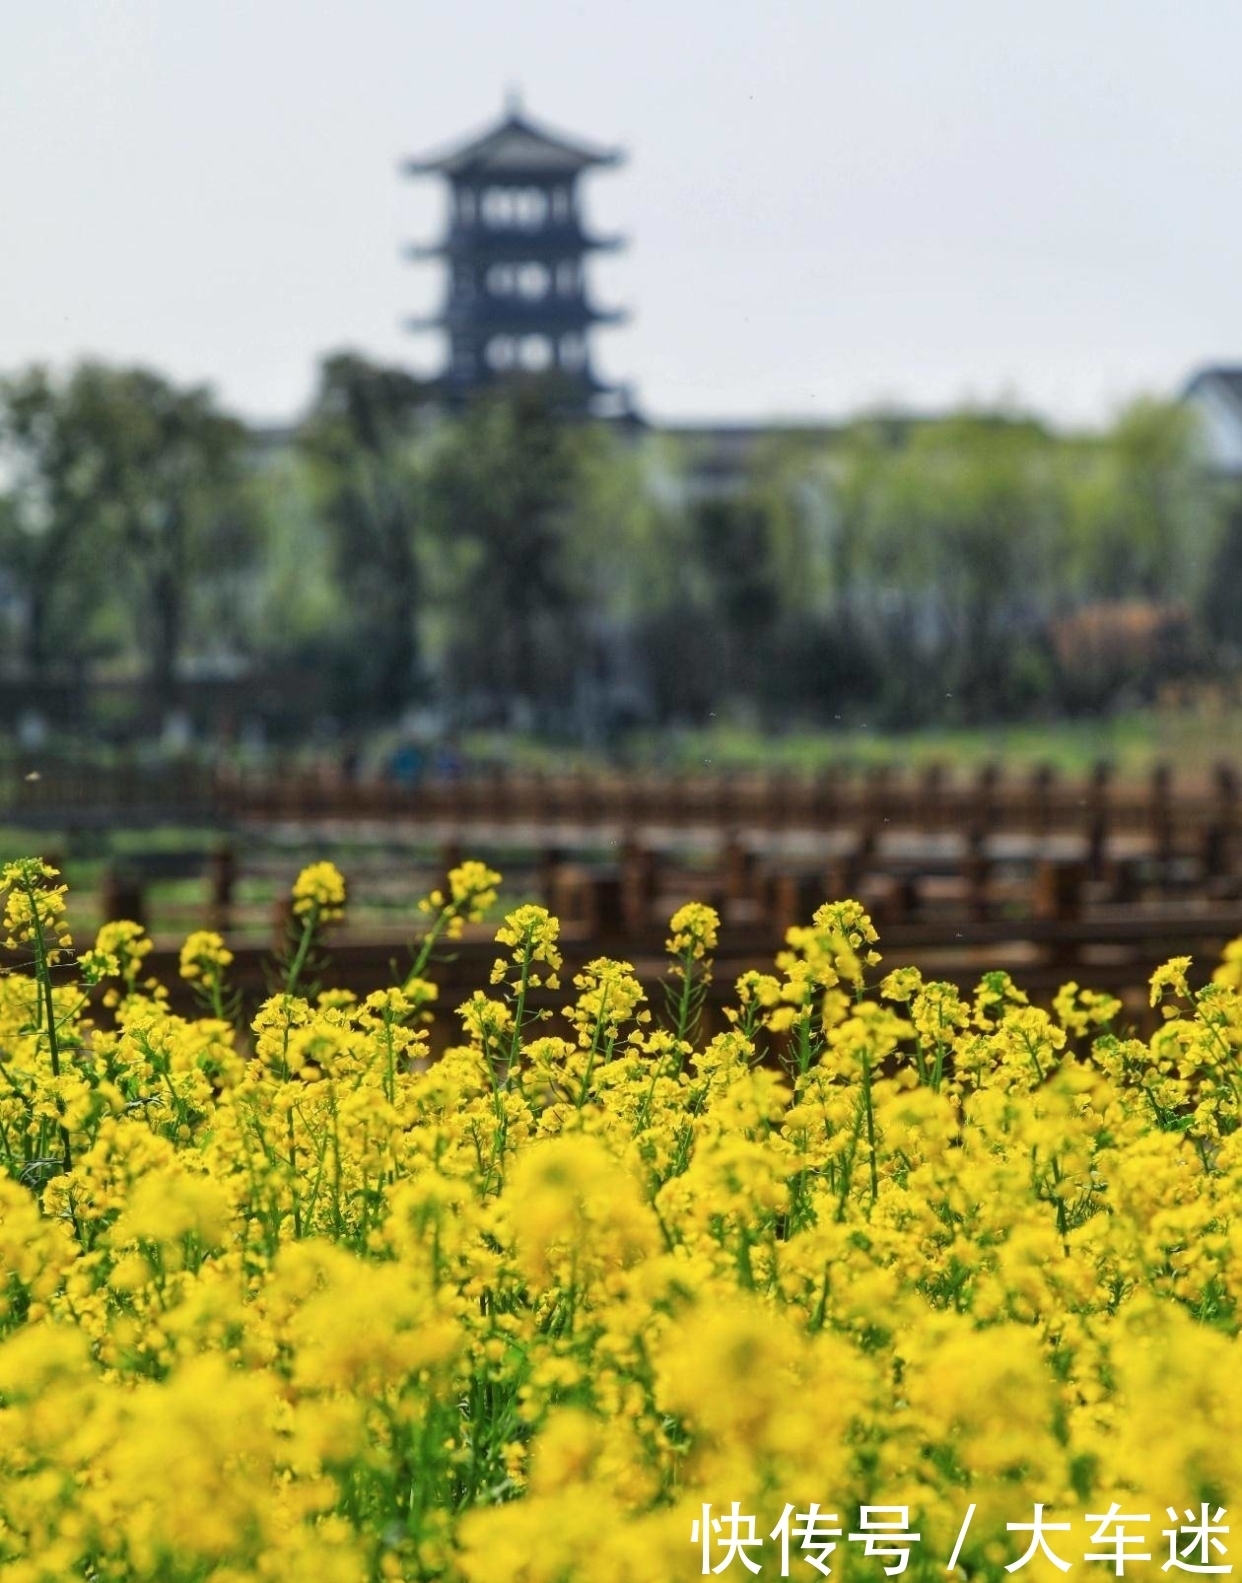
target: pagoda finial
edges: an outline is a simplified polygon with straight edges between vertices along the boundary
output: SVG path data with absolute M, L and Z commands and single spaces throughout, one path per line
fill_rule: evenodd
M 513 117 L 519 116 L 523 111 L 521 87 L 510 83 L 505 90 L 504 107 L 506 115 Z

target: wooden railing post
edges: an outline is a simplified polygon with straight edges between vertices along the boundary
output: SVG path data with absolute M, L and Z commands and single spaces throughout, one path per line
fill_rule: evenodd
M 777 830 L 784 828 L 789 823 L 791 782 L 788 770 L 782 767 L 771 769 L 766 775 L 764 785 L 764 824 L 768 829 Z
M 721 867 L 723 871 L 725 896 L 730 901 L 745 901 L 753 898 L 755 878 L 755 854 L 745 846 L 736 830 L 730 830 L 726 835 L 721 854 Z
M 967 906 L 970 917 L 977 922 L 987 918 L 992 863 L 989 847 L 988 825 L 980 818 L 967 832 L 967 842 L 962 861 L 962 872 L 965 884 Z
M 290 890 L 284 890 L 273 903 L 271 918 L 272 925 L 271 950 L 278 962 L 287 960 L 292 946 L 294 931 L 293 899 Z
M 1056 777 L 1056 769 L 1047 763 L 1036 766 L 1032 773 L 1031 780 L 1030 805 L 1032 834 L 1044 839 L 1052 828 L 1052 792 Z
M 626 838 L 621 850 L 621 907 L 625 931 L 628 935 L 641 933 L 649 921 L 656 893 L 657 869 L 657 857 L 631 835 Z
M 1097 880 L 1103 877 L 1108 856 L 1110 827 L 1109 789 L 1113 774 L 1112 765 L 1106 761 L 1099 761 L 1093 768 L 1086 801 L 1086 856 L 1090 877 Z
M 1088 865 L 1081 861 L 1044 859 L 1036 870 L 1033 898 L 1034 917 L 1040 921 L 1057 924 L 1077 922 L 1083 916 L 1084 888 L 1088 873 Z M 1077 963 L 1078 949 L 1076 942 L 1067 939 L 1058 933 L 1048 945 L 1047 954 L 1050 965 L 1062 971 L 1071 972 Z
M 920 888 L 917 876 L 908 873 L 893 875 L 879 900 L 873 908 L 873 916 L 877 924 L 883 927 L 908 923 L 916 917 L 920 907 Z
M 839 805 L 839 776 L 835 767 L 828 766 L 820 769 L 816 774 L 812 785 L 810 819 L 813 826 L 821 830 L 831 826 L 837 818 Z
M 921 829 L 934 830 L 941 828 L 944 817 L 945 766 L 939 762 L 933 762 L 924 767 L 919 777 L 914 810 L 914 821 Z
M 1157 868 L 1158 884 L 1168 884 L 1174 852 L 1174 834 L 1171 802 L 1172 774 L 1171 767 L 1162 761 L 1153 767 L 1150 780 L 1148 822 L 1153 858 Z
M 545 847 L 540 851 L 537 864 L 535 885 L 537 893 L 541 898 L 544 906 L 555 915 L 558 907 L 557 885 L 559 872 L 565 860 L 565 854 L 557 847 Z
M 100 903 L 103 920 L 109 922 L 125 920 L 137 923 L 145 929 L 148 924 L 148 915 L 143 885 L 138 876 L 115 864 L 109 864 L 103 874 L 100 892 Z
M 1203 834 L 1202 865 L 1204 883 L 1219 892 L 1231 895 L 1236 888 L 1237 852 L 1238 841 L 1237 820 L 1238 786 L 1236 773 L 1231 765 L 1221 762 L 1215 766 L 1213 775 L 1214 791 L 1214 804 L 1209 823 Z
M 1033 913 L 1036 920 L 1056 922 L 1076 921 L 1081 918 L 1083 910 L 1083 891 L 1087 873 L 1086 865 L 1082 861 L 1045 859 L 1041 861 L 1036 870 L 1033 894 Z
M 227 933 L 231 920 L 231 912 L 237 865 L 235 850 L 229 842 L 222 842 L 213 849 L 209 861 L 208 871 L 211 927 L 219 933 Z
M 825 887 L 818 876 L 783 871 L 772 877 L 769 888 L 769 924 L 782 939 L 789 928 L 809 925 L 816 910 L 825 900 L 840 899 L 824 893 Z
M 998 821 L 1000 813 L 999 798 L 1001 775 L 1000 766 L 991 760 L 980 766 L 975 785 L 975 806 L 973 824 L 986 833 L 994 829 Z
M 588 938 L 609 941 L 624 938 L 629 932 L 621 877 L 617 874 L 594 873 L 587 876 L 585 882 L 584 924 Z

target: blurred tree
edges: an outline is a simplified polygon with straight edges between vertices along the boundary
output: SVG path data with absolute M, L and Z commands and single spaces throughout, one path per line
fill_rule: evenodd
M 691 509 L 695 546 L 701 560 L 713 610 L 747 649 L 776 620 L 780 607 L 780 594 L 773 562 L 771 521 L 762 503 L 753 497 L 732 495 L 703 501 Z
M 706 592 L 705 611 L 708 623 L 720 635 L 721 663 L 711 669 L 717 703 L 729 697 L 757 701 L 765 691 L 766 662 L 781 613 L 781 597 L 773 554 L 771 514 L 755 495 L 739 494 L 706 499 L 691 507 L 692 542 Z
M 448 435 L 433 465 L 429 487 L 441 542 L 458 556 L 448 660 L 453 689 L 480 691 L 511 708 L 520 700 L 537 708 L 565 695 L 590 657 L 583 646 L 584 588 L 571 550 L 572 520 L 582 479 L 582 455 L 590 433 L 560 418 L 542 383 L 534 378 L 479 398 Z
M 943 638 L 941 678 L 969 716 L 983 719 L 1020 708 L 1033 666 L 1037 666 L 1038 637 L 1052 603 L 1060 535 L 1059 507 L 1047 466 L 1052 444 L 1043 432 L 1025 423 L 992 427 L 968 419 L 927 440 L 926 481 L 939 484 L 923 520 Z
M 109 583 L 140 590 L 142 608 L 136 621 L 155 705 L 165 711 L 175 698 L 177 663 L 185 641 L 188 608 L 194 586 L 224 565 L 234 565 L 251 549 L 240 501 L 240 462 L 246 433 L 240 424 L 218 411 L 206 389 L 180 390 L 146 369 L 117 370 L 86 362 L 60 383 L 38 367 L 7 383 L 2 394 L 3 430 L 14 464 L 18 540 L 12 544 L 28 590 L 26 662 L 38 669 L 56 652 L 73 651 L 97 625 Z
M 179 389 L 160 376 L 142 369 L 114 371 L 88 364 L 77 372 L 69 389 L 99 453 L 99 504 L 113 522 L 131 576 L 141 592 L 143 607 L 139 625 L 148 662 L 152 704 L 163 716 L 177 700 L 177 668 L 187 641 L 194 594 L 223 572 L 235 572 L 252 558 L 255 544 L 243 492 L 244 426 L 219 410 L 206 387 Z
M 1225 657 L 1236 667 L 1242 660 L 1242 499 L 1235 496 L 1228 504 L 1203 599 L 1203 612 L 1209 635 L 1226 650 Z
M 1071 529 L 1068 553 L 1076 601 L 1142 599 L 1165 603 L 1197 597 L 1209 572 L 1213 524 L 1197 456 L 1194 416 L 1180 405 L 1143 399 L 1126 408 L 1107 432 L 1089 444 L 1066 442 L 1061 448 Z
M 6 480 L 5 508 L 0 517 L 0 559 L 14 596 L 23 608 L 19 654 L 30 676 L 42 679 L 57 662 L 79 665 L 89 654 L 99 625 L 112 561 L 105 546 L 106 525 L 99 495 L 104 460 L 82 408 L 76 381 L 66 387 L 56 384 L 45 368 L 34 367 L 0 383 L 0 443 Z
M 321 514 L 328 530 L 335 578 L 342 600 L 336 661 L 345 675 L 343 703 L 379 717 L 395 717 L 420 688 L 418 631 L 421 585 L 417 540 L 423 517 L 423 484 L 417 440 L 429 393 L 424 384 L 403 371 L 375 365 L 355 354 L 340 353 L 323 361 L 316 400 L 299 436 L 302 451 L 309 460 Z
M 304 663 L 324 673 L 324 655 L 350 618 L 340 590 L 333 538 L 322 511 L 321 478 L 315 465 L 300 446 L 276 447 L 256 466 L 252 490 L 261 527 L 263 553 L 252 590 L 255 608 L 246 614 L 251 642 L 266 663 L 279 669 Z
M 1146 399 L 1133 403 L 1121 415 L 1108 439 L 1118 467 L 1120 544 L 1114 531 L 1103 540 L 1112 556 L 1103 576 L 1127 593 L 1136 593 L 1160 602 L 1194 594 L 1207 574 L 1205 535 L 1210 532 L 1196 450 L 1195 416 L 1183 405 Z
M 870 672 L 881 680 L 883 708 L 895 724 L 950 715 L 982 718 L 1023 705 L 1045 666 L 1037 636 L 1055 597 L 1062 532 L 1061 514 L 1050 464 L 1055 444 L 1039 426 L 1020 419 L 963 414 L 944 422 L 904 425 L 899 431 L 873 422 L 847 437 L 836 458 L 834 579 L 854 639 L 870 649 Z

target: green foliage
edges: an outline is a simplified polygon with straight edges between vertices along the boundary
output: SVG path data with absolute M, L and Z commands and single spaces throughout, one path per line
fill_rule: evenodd
M 1214 639 L 1230 648 L 1236 658 L 1242 658 L 1242 500 L 1234 500 L 1229 507 L 1212 562 L 1204 598 L 1204 612 L 1209 632 Z
M 876 725 L 964 724 L 1111 707 L 1126 690 L 1139 702 L 1169 669 L 1235 663 L 1242 637 L 1232 595 L 1242 562 L 1242 534 L 1198 469 L 1191 417 L 1180 407 L 1140 401 L 1102 435 L 1062 437 L 1020 416 L 962 413 L 937 421 L 873 417 L 844 428 L 719 436 L 635 431 L 566 421 L 545 382 L 520 380 L 455 414 L 410 374 L 343 352 L 325 360 L 315 401 L 292 446 L 261 445 L 199 389 L 180 389 L 150 372 L 85 364 L 61 380 L 36 367 L 0 384 L 0 584 L 9 650 L 31 677 L 82 676 L 102 657 L 142 666 L 161 710 L 174 699 L 179 661 L 220 652 L 251 656 L 269 677 L 303 677 L 304 710 L 362 723 L 394 722 L 416 700 L 433 699 L 463 725 L 515 723 L 607 736 L 610 721 Z
M 0 553 L 5 571 L 24 608 L 17 648 L 28 670 L 45 672 L 58 662 L 79 663 L 93 651 L 101 589 L 85 574 L 91 562 L 106 566 L 98 557 L 108 533 L 97 500 L 103 458 L 93 444 L 74 389 L 62 391 L 43 368 L 32 368 L 0 385 L 0 432 L 9 486 L 0 520 Z
M 314 495 L 328 535 L 333 576 L 339 595 L 331 650 L 341 685 L 338 700 L 343 709 L 380 717 L 395 715 L 420 689 L 417 619 L 422 594 L 417 542 L 425 516 L 418 439 L 428 393 L 421 383 L 399 370 L 378 367 L 351 353 L 325 359 L 315 405 L 298 438 L 310 466 Z
M 583 436 L 560 420 L 540 383 L 520 384 L 509 398 L 481 398 L 446 435 L 431 468 L 430 488 L 440 545 L 450 570 L 451 635 L 446 656 L 450 687 L 457 693 L 476 691 L 494 703 L 519 697 L 536 706 L 565 693 L 582 658 L 581 611 L 586 592 L 582 570 L 571 550 L 571 523 L 582 478 Z
M 254 547 L 239 468 L 246 433 L 239 422 L 219 412 L 206 389 L 181 390 L 142 368 L 115 370 L 87 363 L 62 382 L 37 367 L 0 387 L 0 430 L 17 480 L 10 496 L 5 549 L 27 595 L 24 658 L 36 673 L 54 657 L 84 658 L 106 597 L 134 590 L 135 626 L 148 661 L 153 702 L 162 710 L 174 702 L 177 664 L 184 648 L 193 597 L 214 587 L 223 568 L 243 571 Z

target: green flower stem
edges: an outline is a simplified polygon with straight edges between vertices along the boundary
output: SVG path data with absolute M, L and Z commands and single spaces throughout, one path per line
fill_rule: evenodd
M 59 1080 L 61 1072 L 59 1043 L 50 970 L 43 928 L 43 921 L 38 908 L 37 895 L 32 882 L 25 881 L 23 888 L 30 906 L 33 924 L 37 994 L 37 1001 L 41 1015 L 46 1014 L 49 1053 L 53 1078 Z M 72 1150 L 69 1132 L 63 1121 L 58 1124 L 63 1153 L 64 1168 L 68 1173 L 72 1168 Z M 58 1097 L 58 1109 L 63 1113 L 63 1101 Z

